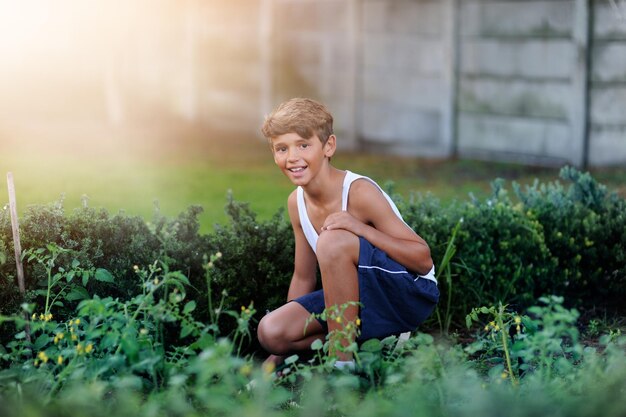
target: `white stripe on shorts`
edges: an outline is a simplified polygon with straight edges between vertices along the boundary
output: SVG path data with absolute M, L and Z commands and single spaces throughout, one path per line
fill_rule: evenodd
M 377 266 L 359 265 L 358 268 L 369 269 L 377 269 L 383 271 L 387 273 L 396 274 L 407 274 L 411 276 L 411 277 L 414 275 L 406 271 L 393 271 L 382 268 Z M 437 280 L 433 279 L 428 276 L 416 275 L 418 276 L 412 280 L 417 281 L 419 278 L 423 278 L 431 280 L 435 282 L 436 284 Z

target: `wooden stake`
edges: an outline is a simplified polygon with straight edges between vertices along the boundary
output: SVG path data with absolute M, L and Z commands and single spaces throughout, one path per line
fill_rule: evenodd
M 14 244 L 14 250 L 15 254 L 18 284 L 22 299 L 25 295 L 25 285 L 23 267 L 21 256 L 21 247 L 19 231 L 19 223 L 18 219 L 13 176 L 11 172 L 7 173 L 7 180 L 9 197 L 10 211 Z M 26 337 L 29 343 L 31 342 L 30 327 L 28 322 L 29 318 L 27 312 L 24 312 L 25 319 L 27 322 L 25 327 Z
M 23 297 L 25 294 L 25 288 L 23 267 L 21 259 L 21 247 L 19 231 L 19 224 L 18 219 L 14 185 L 12 172 L 8 172 L 7 176 L 10 210 L 11 219 L 13 235 L 15 256 L 16 262 L 18 283 L 20 292 Z

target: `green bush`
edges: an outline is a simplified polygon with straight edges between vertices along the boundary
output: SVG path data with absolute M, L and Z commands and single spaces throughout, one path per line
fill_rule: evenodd
M 520 207 L 512 204 L 500 182 L 494 182 L 493 196 L 482 202 L 476 201 L 462 206 L 462 224 L 457 241 L 457 257 L 461 263 L 455 270 L 459 277 L 458 284 L 453 287 L 457 299 L 461 299 L 466 306 L 482 303 L 493 303 L 503 300 L 526 307 L 540 295 L 550 291 L 550 281 L 555 266 L 543 238 L 542 224 L 526 217 Z
M 230 195 L 226 209 L 231 222 L 225 226 L 216 225 L 214 234 L 209 236 L 209 247 L 213 253 L 221 251 L 222 257 L 215 265 L 213 285 L 217 291 L 227 291 L 226 305 L 235 308 L 253 303 L 259 311 L 271 310 L 285 303 L 291 276 L 293 272 L 294 240 L 291 226 L 285 219 L 281 209 L 269 221 L 257 221 L 255 213 L 251 211 L 248 204 L 235 202 Z
M 450 266 L 452 274 L 451 286 L 442 277 L 437 270 L 443 302 L 447 299 L 448 291 L 452 292 L 451 313 L 457 326 L 473 305 L 503 301 L 523 309 L 543 294 L 550 293 L 565 295 L 571 305 L 583 308 L 597 308 L 616 315 L 624 311 L 623 299 L 626 295 L 626 201 L 599 184 L 588 174 L 566 167 L 561 170 L 561 177 L 571 183 L 566 189 L 558 182 L 543 184 L 537 182 L 524 190 L 517 184 L 513 183 L 514 197 L 510 198 L 502 180 L 492 182 L 492 195 L 483 201 L 473 198 L 468 202 L 456 202 L 444 208 L 432 195 L 412 195 L 407 201 L 398 195 L 394 196 L 408 224 L 429 243 L 436 267 L 441 262 L 453 229 L 458 222 L 462 222 L 454 243 L 456 251 Z
M 594 306 L 623 311 L 623 300 L 626 296 L 626 201 L 613 193 L 609 193 L 604 185 L 599 184 L 588 174 L 566 167 L 561 170 L 561 178 L 572 183 L 565 189 L 558 181 L 544 185 L 537 182 L 523 190 L 520 186 L 514 184 L 515 191 L 523 205 L 528 217 L 537 220 L 543 227 L 546 244 L 558 266 L 552 276 L 553 292 L 563 294 L 573 303 L 590 307 Z
M 544 241 L 542 225 L 526 216 L 519 205 L 513 205 L 500 181 L 495 181 L 492 196 L 483 201 L 475 199 L 471 202 L 455 203 L 446 208 L 441 207 L 438 201 L 430 196 L 413 196 L 408 203 L 399 201 L 408 224 L 429 243 L 436 268 L 440 265 L 449 239 L 456 224 L 461 223 L 454 243 L 456 251 L 450 266 L 452 280 L 449 285 L 441 276 L 442 271 L 437 270 L 441 294 L 440 303 L 446 301 L 451 290 L 450 314 L 454 317 L 452 321 L 459 328 L 463 316 L 475 305 L 505 300 L 522 308 L 529 305 L 540 295 L 551 290 L 550 278 L 555 268 L 554 262 Z
M 200 235 L 198 216 L 203 209 L 196 206 L 171 219 L 156 212 L 153 221 L 149 223 L 137 216 L 130 216 L 122 213 L 112 216 L 107 211 L 85 207 L 77 209 L 68 215 L 64 212 L 62 200 L 48 205 L 29 207 L 21 220 L 21 238 L 24 251 L 35 250 L 54 244 L 63 250 L 55 261 L 55 274 L 60 270 L 69 270 L 76 262 L 85 270 L 105 269 L 115 277 L 115 284 L 90 279 L 85 290 L 90 294 L 127 300 L 141 292 L 141 287 L 134 270 L 135 266 L 144 267 L 158 260 L 166 261 L 172 270 L 181 270 L 189 279 L 188 298 L 196 301 L 198 306 L 196 314 L 206 316 L 207 302 L 205 275 L 208 254 L 220 251 L 223 256 L 215 261 L 212 288 L 215 294 L 227 292 L 222 309 L 237 309 L 252 302 L 264 310 L 276 308 L 285 300 L 292 270 L 293 254 L 293 238 L 290 226 L 280 211 L 269 221 L 257 221 L 256 216 L 245 203 L 234 202 L 230 195 L 225 209 L 231 220 L 226 226 L 217 225 L 213 234 Z M 0 314 L 16 312 L 22 300 L 15 284 L 16 268 L 12 259 L 13 245 L 9 214 L 5 209 L 0 215 Z M 45 285 L 47 273 L 43 264 L 24 259 L 28 302 L 42 301 L 37 291 Z M 67 315 L 76 304 L 77 300 L 68 302 L 63 315 Z M 221 323 L 225 329 L 232 330 L 233 323 Z

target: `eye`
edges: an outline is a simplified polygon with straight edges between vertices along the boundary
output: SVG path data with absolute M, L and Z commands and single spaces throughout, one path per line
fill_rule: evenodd
M 275 152 L 280 153 L 282 153 L 286 151 L 286 147 L 280 146 L 282 147 L 279 147 L 275 148 Z
M 300 145 L 302 149 L 305 149 L 309 147 L 310 145 L 306 143 L 304 143 Z

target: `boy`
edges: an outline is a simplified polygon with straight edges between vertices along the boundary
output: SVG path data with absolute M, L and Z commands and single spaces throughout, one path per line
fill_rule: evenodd
M 335 367 L 354 367 L 351 353 L 334 347 L 348 347 L 354 340 L 353 332 L 345 331 L 360 325 L 359 341 L 412 331 L 431 314 L 439 298 L 429 246 L 402 219 L 394 203 L 372 179 L 334 168 L 330 162 L 336 150 L 336 138 L 333 132 L 333 118 L 324 105 L 310 99 L 294 98 L 278 106 L 265 120 L 262 131 L 270 143 L 275 163 L 297 188 L 288 198 L 288 211 L 295 238 L 295 264 L 286 304 L 263 317 L 258 327 L 258 340 L 271 355 L 266 362 L 278 364 L 291 352 L 310 349 L 312 342 L 330 333 L 330 354 L 336 356 Z M 339 319 L 324 321 L 310 319 L 312 313 L 319 314 L 327 307 L 345 305 L 350 303 Z M 317 265 L 321 272 L 322 290 L 315 291 Z

